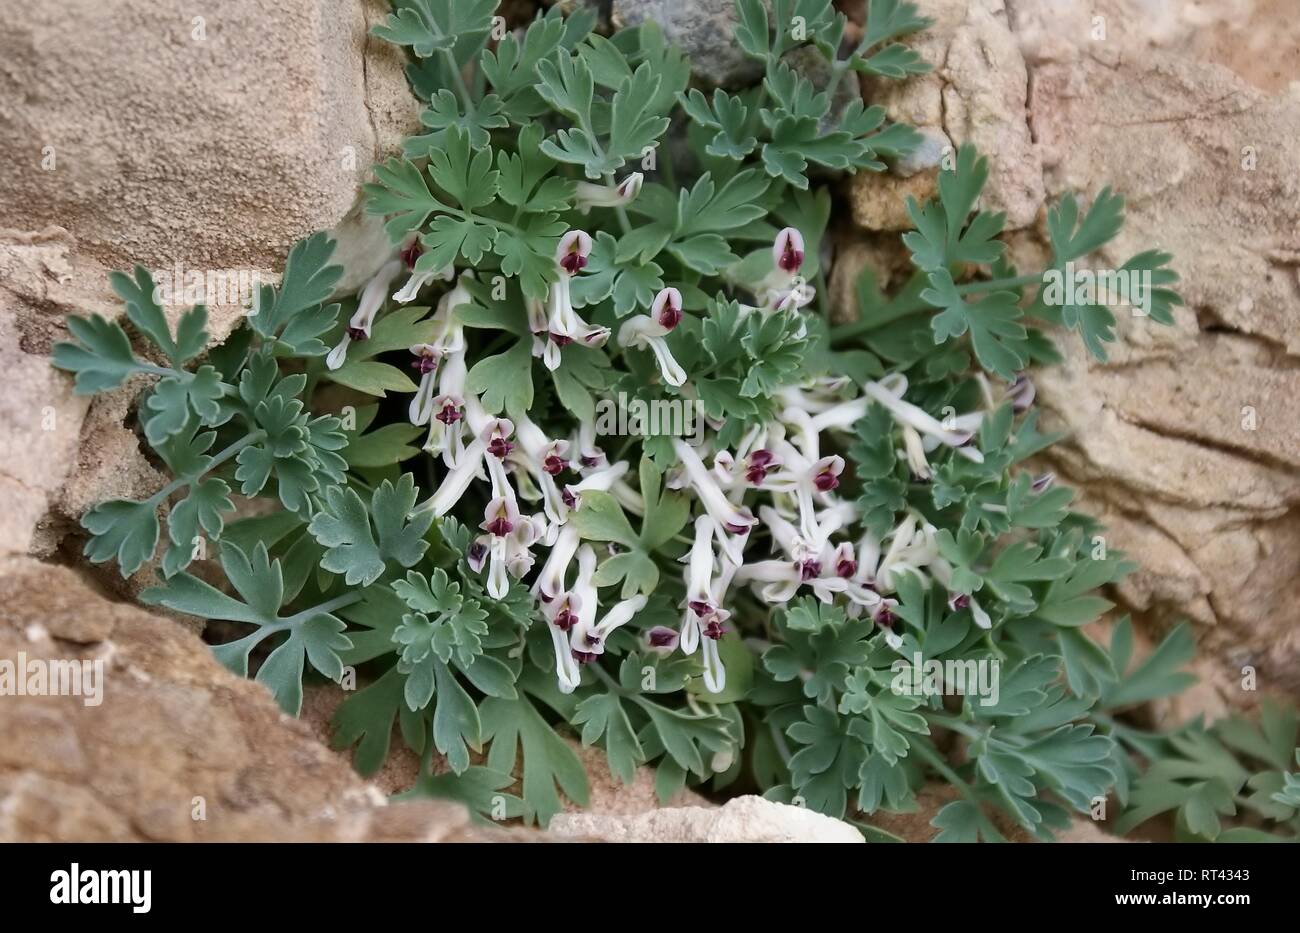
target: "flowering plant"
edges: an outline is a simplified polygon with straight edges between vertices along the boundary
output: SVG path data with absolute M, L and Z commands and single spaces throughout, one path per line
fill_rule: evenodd
M 262 286 L 244 325 L 193 369 L 207 342 L 204 308 L 187 311 L 173 337 L 144 270 L 112 280 L 132 325 L 154 346 L 139 356 L 118 323 L 75 319 L 55 358 L 85 393 L 106 390 L 139 373 L 158 378 L 139 411 L 145 437 L 176 478 L 147 501 L 108 501 L 86 514 L 87 556 L 133 574 L 154 557 L 168 504 L 159 582 L 143 598 L 179 612 L 251 626 L 249 634 L 214 649 L 223 663 L 266 684 L 288 713 L 300 710 L 304 677 L 367 681 L 337 709 L 336 740 L 368 774 L 385 760 L 393 727 L 424 762 L 414 793 L 458 797 L 486 814 L 547 822 L 565 797 L 584 804 L 587 778 L 561 733 L 570 726 L 625 780 L 650 765 L 663 798 L 686 786 L 751 788 L 869 826 L 870 813 L 907 807 L 925 779 L 949 781 L 961 794 L 935 818 L 943 839 L 1001 838 L 993 810 L 1044 839 L 1113 791 L 1126 804 L 1137 759 L 1160 741 L 1104 713 L 1180 690 L 1191 636 L 1180 627 L 1146 663 L 1130 670 L 1127 622 L 1105 648 L 1082 630 L 1112 607 L 1095 591 L 1129 569 L 1051 476 L 1024 467 L 1055 438 L 1039 431 L 1028 368 L 1057 360 L 1048 328 L 1074 329 L 1101 358 L 1116 321 L 1104 304 L 1049 304 L 1044 279 L 1115 237 L 1123 201 L 1104 190 L 1084 213 L 1070 197 L 1049 212 L 1050 268 L 1023 276 L 1006 259 L 1001 215 L 977 209 L 987 163 L 966 146 L 939 175 L 937 198 L 910 206 L 912 281 L 888 298 L 864 274 L 857 322 L 831 327 L 825 294 L 834 174 L 879 170 L 917 145 L 917 133 L 861 102 L 834 103 L 849 72 L 901 78 L 927 67 L 897 39 L 926 25 L 910 2 L 875 0 L 860 40 L 825 0 L 738 0 L 739 43 L 765 67 L 763 82 L 737 94 L 689 89 L 690 66 L 652 24 L 606 37 L 593 32 L 594 14 L 548 12 L 515 32 L 500 31 L 493 0 L 399 0 L 377 35 L 409 48 L 426 130 L 375 171 L 366 206 L 384 221 L 392 247 L 358 296 L 335 298 L 334 243 L 319 233 L 293 247 L 279 287 Z M 1151 250 L 1124 267 L 1151 275 L 1150 318 L 1168 324 L 1176 297 L 1166 255 Z M 228 588 L 187 570 L 212 538 Z M 826 60 L 818 85 L 792 65 L 790 52 L 805 45 Z M 231 521 L 239 496 L 277 498 L 281 509 Z M 677 412 L 679 430 L 648 430 L 644 412 Z M 615 433 L 605 416 L 614 402 L 639 414 Z

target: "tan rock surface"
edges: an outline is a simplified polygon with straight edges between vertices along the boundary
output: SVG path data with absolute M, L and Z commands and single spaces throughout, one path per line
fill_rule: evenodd
M 72 570 L 21 558 L 8 558 L 0 566 L 0 659 L 102 660 L 102 703 L 88 706 L 84 696 L 0 696 L 0 841 L 406 840 L 445 841 L 515 838 L 509 831 L 473 824 L 463 807 L 437 802 L 387 804 L 379 791 L 356 776 L 347 764 L 317 742 L 305 724 L 283 715 L 262 685 L 231 675 L 214 660 L 207 646 L 170 620 L 100 596 Z M 206 819 L 193 818 L 201 803 Z
M 669 807 L 639 814 L 569 813 L 556 816 L 550 826 L 551 833 L 562 836 L 591 836 L 613 842 L 742 843 L 862 843 L 861 833 L 846 823 L 801 807 L 778 803 L 751 795 L 731 799 L 719 808 L 687 807 Z

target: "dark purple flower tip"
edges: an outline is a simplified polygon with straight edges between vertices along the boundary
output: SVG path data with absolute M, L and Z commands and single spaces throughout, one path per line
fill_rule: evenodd
M 839 479 L 830 469 L 826 469 L 818 473 L 814 480 L 814 484 L 817 489 L 822 492 L 828 492 L 833 490 L 839 486 Z
M 656 648 L 668 648 L 673 647 L 678 643 L 679 637 L 677 632 L 669 627 L 659 626 L 650 630 L 647 634 L 647 641 L 650 646 Z
M 799 566 L 801 580 L 805 582 L 821 576 L 822 570 L 821 562 L 814 559 L 808 559 L 801 562 Z
M 956 594 L 951 601 L 951 605 L 954 610 L 960 610 L 968 608 L 970 604 L 971 598 L 968 594 Z
M 400 258 L 404 265 L 409 269 L 414 269 L 417 260 L 424 252 L 422 245 L 418 239 L 414 239 L 400 251 Z
M 553 624 L 561 631 L 568 632 L 577 621 L 576 615 L 570 609 L 566 608 L 558 611 L 553 620 Z
M 768 472 L 766 468 L 759 466 L 750 466 L 745 472 L 746 480 L 752 485 L 760 485 L 765 479 Z
M 572 491 L 570 487 L 566 486 L 561 493 L 562 500 L 566 506 L 571 509 L 577 509 L 579 500 L 578 496 Z
M 837 562 L 836 568 L 836 572 L 839 577 L 846 578 L 851 578 L 856 574 L 858 565 L 856 559 L 846 558 Z
M 804 260 L 804 252 L 797 248 L 792 237 L 786 239 L 779 261 L 780 268 L 787 273 L 796 273 L 801 267 Z
M 543 466 L 544 471 L 553 476 L 559 475 L 567 468 L 568 464 L 563 458 L 555 454 L 551 454 L 544 459 Z
M 554 332 L 550 332 L 549 335 L 550 340 L 558 346 L 562 348 L 567 346 L 572 342 L 572 338 L 566 335 Z
M 587 644 L 592 647 L 597 647 L 602 643 L 602 639 L 598 634 L 592 633 L 587 633 L 584 637 Z
M 588 664 L 596 660 L 598 656 L 595 652 L 588 652 L 572 649 L 572 654 L 574 658 L 580 664 Z
M 1037 493 L 1041 493 L 1045 491 L 1053 485 L 1056 478 L 1055 474 L 1051 472 L 1047 472 L 1033 479 L 1031 483 L 1032 490 Z
M 587 266 L 588 259 L 576 250 L 568 253 L 560 259 L 560 265 L 569 275 L 575 275 Z
M 461 420 L 462 414 L 458 406 L 448 403 L 434 416 L 437 420 L 445 425 L 449 426 Z
M 503 437 L 493 437 L 487 447 L 488 452 L 499 459 L 503 459 L 510 454 L 514 447 L 514 445 Z
M 417 370 L 422 374 L 427 374 L 436 370 L 438 365 L 438 358 L 432 354 L 422 355 L 410 363 L 412 367 Z
M 587 468 L 593 468 L 601 464 L 604 458 L 603 451 L 592 455 L 582 455 L 580 458 L 582 465 Z
M 720 621 L 715 618 L 703 626 L 701 632 L 706 637 L 714 640 L 718 640 L 725 634 L 726 630 Z
M 485 530 L 491 534 L 498 537 L 504 537 L 510 534 L 513 530 L 513 523 L 507 518 L 503 516 L 499 516 L 486 523 Z
M 368 335 L 364 329 L 357 327 L 348 326 L 347 333 L 350 338 L 355 341 L 363 341 L 368 339 Z
M 882 607 L 876 615 L 874 619 L 875 623 L 884 628 L 892 630 L 897 621 L 897 617 L 889 607 Z
M 487 553 L 487 547 L 478 542 L 476 542 L 470 545 L 468 556 L 471 563 L 480 563 L 485 557 Z
M 658 316 L 658 323 L 667 330 L 672 330 L 680 323 L 683 317 L 683 310 L 678 306 L 674 305 L 670 298 L 660 310 Z
M 712 612 L 713 608 L 710 603 L 698 600 L 693 600 L 688 603 L 688 606 L 695 615 L 702 618 Z
M 766 449 L 757 449 L 750 454 L 748 458 L 749 463 L 753 466 L 760 467 L 765 467 L 773 464 L 776 459 L 774 454 Z

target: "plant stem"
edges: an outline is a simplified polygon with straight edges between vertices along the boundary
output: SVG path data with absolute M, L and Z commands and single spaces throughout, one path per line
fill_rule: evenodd
M 201 472 L 176 478 L 161 489 L 148 500 L 158 505 L 174 492 L 184 486 L 191 485 L 210 472 L 239 453 L 243 449 L 265 438 L 266 432 L 260 429 L 250 433 L 240 440 L 232 444 L 214 456 L 206 468 Z
M 311 608 L 303 610 L 288 617 L 284 621 L 290 624 L 298 624 L 320 615 L 332 613 L 336 610 L 358 602 L 363 598 L 359 592 L 353 591 L 341 595 Z
M 1042 283 L 1042 273 L 998 279 L 965 283 L 956 287 L 957 294 L 962 295 L 995 290 L 1001 288 L 1013 288 Z M 875 321 L 859 321 L 832 328 L 830 333 L 832 344 L 856 337 L 872 330 L 881 325 Z M 918 301 L 901 309 L 891 309 L 893 320 L 923 310 L 934 309 L 934 306 L 924 301 Z
M 472 107 L 473 100 L 460 68 L 457 64 L 453 49 L 443 49 L 443 54 L 453 78 L 455 88 L 461 100 L 467 111 Z

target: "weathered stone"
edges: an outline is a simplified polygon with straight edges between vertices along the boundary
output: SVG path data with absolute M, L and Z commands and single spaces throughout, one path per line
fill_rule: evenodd
M 695 77 L 713 85 L 728 87 L 746 86 L 762 76 L 762 64 L 745 53 L 733 37 L 737 21 L 734 0 L 694 0 L 686 4 L 678 0 L 613 0 L 612 19 L 615 27 L 636 26 L 651 20 L 662 29 L 669 40 L 677 44 L 690 59 Z
M 569 813 L 555 816 L 549 829 L 555 835 L 593 837 L 613 842 L 830 843 L 860 843 L 864 841 L 860 833 L 849 824 L 804 808 L 773 802 L 757 796 L 742 796 L 730 800 L 720 808 L 672 807 L 631 815 L 618 815 L 594 813 Z
M 169 620 L 100 596 L 69 569 L 19 557 L 0 562 L 0 658 L 103 662 L 101 703 L 88 696 L 0 696 L 0 841 L 354 841 L 388 839 L 442 841 L 514 838 L 514 833 L 474 824 L 462 806 L 436 802 L 392 804 L 311 736 L 305 725 L 284 715 L 262 685 L 236 677 L 218 664 L 205 644 Z

